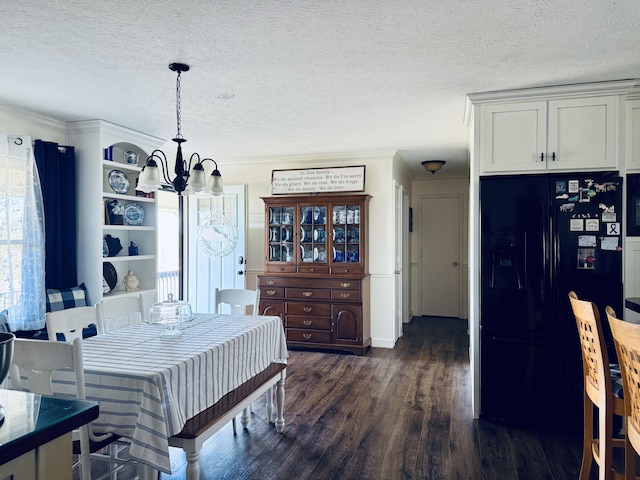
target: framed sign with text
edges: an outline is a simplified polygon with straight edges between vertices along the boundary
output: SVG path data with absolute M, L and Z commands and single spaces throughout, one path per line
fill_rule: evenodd
M 363 192 L 365 179 L 365 165 L 354 166 L 319 168 L 276 170 L 272 170 L 272 194 L 328 193 L 339 192 Z

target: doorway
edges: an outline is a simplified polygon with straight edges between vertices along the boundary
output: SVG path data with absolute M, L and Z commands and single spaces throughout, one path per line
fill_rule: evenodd
M 426 196 L 421 198 L 420 224 L 421 234 L 421 277 L 422 281 L 421 296 L 421 311 L 423 315 L 459 318 L 460 308 L 459 261 L 460 255 L 460 208 L 462 199 L 458 196 Z
M 187 209 L 188 228 L 184 228 L 188 237 L 185 241 L 187 246 L 187 283 L 186 290 L 188 300 L 195 312 L 214 313 L 213 292 L 215 288 L 245 288 L 245 271 L 246 265 L 245 242 L 246 217 L 245 206 L 245 185 L 225 186 L 223 196 L 190 196 Z

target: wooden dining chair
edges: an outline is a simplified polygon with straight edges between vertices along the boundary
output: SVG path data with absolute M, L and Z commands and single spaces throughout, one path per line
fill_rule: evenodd
M 70 342 L 50 342 L 38 340 L 16 338 L 14 342 L 14 351 L 9 379 L 11 389 L 27 391 L 43 395 L 58 395 L 82 400 L 86 400 L 86 392 L 82 354 L 82 339 L 76 338 Z M 81 480 L 95 480 L 116 477 L 118 471 L 132 460 L 116 457 L 119 450 L 111 447 L 121 439 L 113 433 L 95 434 L 91 423 L 73 431 L 73 453 L 78 456 L 73 469 L 79 468 Z M 53 388 L 54 382 L 52 378 L 54 372 L 63 369 L 74 371 L 75 384 L 65 384 L 65 394 L 56 393 Z M 91 459 L 109 463 L 109 468 L 98 477 L 91 477 Z M 109 449 L 110 455 L 98 453 L 105 448 Z
M 258 310 L 260 290 L 234 289 L 221 289 L 215 288 L 214 293 L 214 302 L 216 309 L 216 313 L 228 313 L 234 315 L 255 315 Z M 246 408 L 242 414 L 241 419 L 243 427 L 247 427 L 248 415 Z M 232 420 L 233 433 L 236 434 L 237 428 L 235 416 Z M 267 394 L 272 394 L 271 389 Z M 248 407 L 252 412 L 252 406 Z
M 122 327 L 139 324 L 144 320 L 144 306 L 142 294 L 136 295 L 124 295 L 103 299 L 96 305 L 98 328 L 98 333 L 106 333 Z
M 582 353 L 584 381 L 583 396 L 584 419 L 583 454 L 579 480 L 588 480 L 593 462 L 598 464 L 599 479 L 612 479 L 615 472 L 613 464 L 613 448 L 625 448 L 625 439 L 613 438 L 613 415 L 624 417 L 625 413 L 622 395 L 622 383 L 617 365 L 610 364 L 598 308 L 594 303 L 579 299 L 573 290 L 568 295 L 576 322 Z M 594 409 L 597 409 L 597 436 L 594 432 Z
M 83 306 L 52 312 L 47 312 L 45 316 L 45 322 L 49 341 L 57 341 L 59 333 L 65 341 L 69 342 L 77 338 L 82 339 L 85 331 L 93 329 L 97 331 L 98 325 L 95 306 Z
M 260 294 L 259 290 L 235 289 L 220 289 L 216 288 L 214 292 L 214 302 L 217 313 L 228 313 L 238 315 L 246 314 L 253 315 L 258 311 L 259 299 Z
M 635 474 L 636 462 L 636 455 L 640 453 L 640 325 L 620 320 L 612 307 L 608 306 L 604 309 L 614 338 L 615 346 L 620 365 L 624 391 L 625 416 L 626 446 L 625 454 L 626 480 L 637 478 Z

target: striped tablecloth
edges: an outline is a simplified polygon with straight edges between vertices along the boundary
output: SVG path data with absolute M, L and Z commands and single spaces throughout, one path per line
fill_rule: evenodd
M 83 340 L 83 353 L 87 399 L 100 403 L 100 417 L 92 423 L 101 431 L 112 431 L 131 440 L 130 455 L 138 461 L 166 473 L 171 473 L 168 438 L 180 432 L 187 420 L 217 402 L 220 398 L 263 370 L 272 362 L 285 362 L 288 355 L 284 331 L 280 317 L 198 314 L 194 320 L 181 326 L 182 336 L 175 338 L 164 338 L 159 335 L 163 327 L 145 324 L 120 329 Z M 65 382 L 70 379 L 60 372 L 58 388 L 63 392 Z

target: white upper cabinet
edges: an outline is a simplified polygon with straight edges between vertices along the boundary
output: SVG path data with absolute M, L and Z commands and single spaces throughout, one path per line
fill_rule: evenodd
M 640 170 L 640 100 L 634 99 L 626 102 L 626 146 L 625 150 L 626 154 L 626 167 L 630 170 Z
M 547 169 L 542 155 L 546 150 L 547 101 L 503 104 L 491 104 L 483 106 L 483 114 L 480 126 L 480 133 L 482 170 L 486 172 L 498 172 L 531 170 L 538 171 Z
M 572 98 L 544 101 L 530 101 L 514 103 L 495 103 L 483 105 L 480 126 L 480 160 L 482 173 L 517 172 L 534 172 L 556 170 L 616 169 L 618 165 L 617 158 L 617 97 L 613 95 L 582 98 Z

